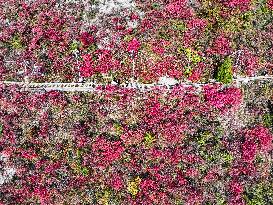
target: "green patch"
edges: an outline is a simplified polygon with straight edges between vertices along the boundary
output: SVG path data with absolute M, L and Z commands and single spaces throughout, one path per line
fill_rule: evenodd
M 169 34 L 168 27 L 166 26 L 164 26 L 160 28 L 157 35 L 159 38 L 166 40 L 170 40 L 170 38 L 171 38 Z
M 221 148 L 220 137 L 218 134 L 214 134 L 208 131 L 203 131 L 197 138 L 197 143 L 199 147 L 199 153 L 202 158 L 209 162 L 217 163 L 221 162 L 223 157 L 225 157 Z
M 156 2 L 155 2 L 153 3 L 152 3 L 151 7 L 156 10 L 160 9 L 160 4 Z
M 74 40 L 73 40 L 69 47 L 70 52 L 76 52 L 78 49 L 80 45 L 80 43 L 78 41 Z
M 245 21 L 250 21 L 252 19 L 253 15 L 252 11 L 248 11 L 246 12 L 241 15 L 241 19 Z
M 20 36 L 17 35 L 13 36 L 13 38 L 9 41 L 11 42 L 9 42 L 12 48 L 15 49 L 19 49 L 23 48 L 22 40 L 21 40 Z
M 179 46 L 177 49 L 178 54 L 183 54 L 184 50 L 184 48 Z
M 219 82 L 221 82 L 225 84 L 228 84 L 232 82 L 232 77 L 233 79 L 232 74 L 233 74 L 232 69 L 232 59 L 230 57 L 226 57 L 228 58 L 225 58 L 223 63 L 220 66 L 217 71 L 216 76 L 216 80 Z
M 247 187 L 243 197 L 245 200 L 247 205 L 267 205 L 269 201 L 270 202 L 273 201 L 273 185 L 269 183 L 268 184 L 264 183 L 260 183 L 248 188 Z
M 73 171 L 77 174 L 83 175 L 84 176 L 88 176 L 89 172 L 89 169 L 86 167 L 82 166 L 82 159 L 83 151 L 79 149 L 76 150 L 70 149 L 67 152 L 67 161 Z
M 216 194 L 216 205 L 226 205 L 227 203 L 225 199 L 223 198 L 224 197 L 219 194 Z
M 3 126 L 4 125 L 0 124 L 0 136 L 2 136 L 3 130 Z
M 205 60 L 205 58 L 204 58 L 200 56 L 199 56 L 197 51 L 193 50 L 190 48 L 184 48 L 180 46 L 177 49 L 178 54 L 181 54 L 179 55 L 184 54 L 187 58 L 187 60 L 191 63 L 196 64 L 202 61 L 203 60 Z
M 147 146 L 151 146 L 155 140 L 155 138 L 152 134 L 148 133 L 145 133 L 144 137 L 144 141 Z
M 257 155 L 255 159 L 255 162 L 259 164 L 259 163 L 263 163 L 265 161 L 263 157 L 261 155 Z
M 99 4 L 99 0 L 91 0 L 89 1 L 91 5 L 94 5 Z
M 184 205 L 185 204 L 182 199 L 177 198 L 175 199 L 174 200 L 174 204 L 177 205 Z
M 229 164 L 233 161 L 234 157 L 229 153 L 225 152 L 221 154 L 221 158 L 222 158 L 224 162 Z
M 171 22 L 172 26 L 173 29 L 178 31 L 183 32 L 187 30 L 186 25 L 183 21 L 176 20 L 172 20 Z
M 141 180 L 141 178 L 140 177 L 136 177 L 134 180 L 130 181 L 129 182 L 127 188 L 128 192 L 132 195 L 133 198 L 134 196 L 134 199 L 139 191 L 139 187 Z
M 89 172 L 88 168 L 86 167 L 82 167 L 81 170 L 82 175 L 84 176 L 88 176 Z
M 88 114 L 89 110 L 87 106 L 82 106 L 80 112 L 80 116 L 84 116 Z
M 198 54 L 197 52 L 192 50 L 193 49 L 187 48 L 185 49 L 184 50 L 185 54 L 189 61 L 195 64 L 199 63 L 202 59 Z
M 212 137 L 212 134 L 210 132 L 206 131 L 202 133 L 201 134 L 198 139 L 198 141 L 197 141 L 199 146 L 201 146 L 205 145 L 208 140 L 208 139 Z
M 98 48 L 96 44 L 94 44 L 94 43 L 90 45 L 87 49 L 88 52 L 91 53 L 95 52 Z M 94 60 L 96 60 L 95 58 Z
M 272 127 L 273 125 L 273 115 L 269 114 L 271 113 L 266 113 L 268 114 L 263 115 L 263 124 L 267 127 Z
M 244 30 L 248 30 L 253 28 L 253 23 L 252 25 L 253 18 L 254 16 L 252 11 L 248 11 L 244 13 L 241 15 L 241 18 L 243 22 L 242 23 L 242 27 Z
M 231 33 L 236 33 L 240 31 L 240 25 L 239 27 L 240 21 L 241 20 L 237 17 L 233 16 L 230 18 L 225 20 L 225 22 L 223 19 L 223 21 L 219 23 L 219 27 L 222 28 L 224 32 Z
M 119 137 L 123 132 L 123 129 L 121 125 L 118 123 L 114 123 L 114 125 L 113 125 L 116 133 Z
M 128 153 L 124 153 L 122 157 L 122 160 L 125 162 L 130 162 L 131 160 L 131 155 Z
M 107 205 L 109 204 L 111 195 L 112 195 L 111 191 L 108 189 L 106 189 L 98 193 L 96 193 L 96 196 L 98 204 Z
M 207 173 L 207 171 L 208 167 L 203 165 L 202 164 L 199 168 L 200 173 L 203 175 Z
M 124 36 L 123 40 L 126 42 L 130 42 L 134 37 L 134 35 L 130 35 L 128 34 Z
M 191 66 L 186 66 L 184 70 L 184 75 L 187 77 L 191 76 L 193 69 Z

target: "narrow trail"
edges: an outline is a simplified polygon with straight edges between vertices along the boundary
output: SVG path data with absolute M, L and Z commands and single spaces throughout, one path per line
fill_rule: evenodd
M 210 83 L 219 83 L 212 79 L 207 83 L 194 83 L 190 82 L 175 83 L 171 82 L 147 84 L 143 84 L 135 82 L 132 82 L 120 84 L 113 82 L 110 84 L 104 85 L 106 84 L 99 84 L 87 82 L 85 83 L 40 83 L 26 82 L 4 81 L 0 82 L 0 84 L 12 85 L 16 85 L 21 86 L 23 90 L 34 90 L 32 91 L 39 90 L 49 91 L 56 90 L 70 92 L 88 92 L 97 91 L 101 88 L 108 85 L 118 86 L 122 88 L 128 88 L 137 89 L 141 91 L 150 90 L 157 88 L 164 87 L 170 90 L 173 86 L 178 85 L 187 87 L 191 87 L 191 86 L 199 88 Z M 241 84 L 245 84 L 251 81 L 259 80 L 273 80 L 273 76 L 268 76 L 245 77 L 235 77 L 231 85 L 239 87 Z

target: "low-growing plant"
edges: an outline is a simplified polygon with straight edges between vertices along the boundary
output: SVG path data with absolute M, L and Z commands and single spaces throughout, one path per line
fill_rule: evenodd
M 96 196 L 98 204 L 105 205 L 109 205 L 109 202 L 111 194 L 110 190 L 105 189 L 105 190 L 96 194 Z
M 126 42 L 130 42 L 135 36 L 134 35 L 130 35 L 128 34 L 124 36 L 123 40 Z
M 75 40 L 74 39 L 70 45 L 70 52 L 74 52 L 78 50 L 80 43 L 77 41 Z
M 144 137 L 144 141 L 147 146 L 151 146 L 154 141 L 155 141 L 155 137 L 153 135 L 149 133 L 145 133 Z
M 168 29 L 166 26 L 164 26 L 160 28 L 158 32 L 158 36 L 160 39 L 169 40 L 171 39 L 169 38 L 171 38 L 169 34 Z
M 187 30 L 186 24 L 182 21 L 176 20 L 171 20 L 172 27 L 173 29 L 178 31 L 183 32 Z
M 270 204 L 273 200 L 273 185 L 269 183 L 264 182 L 255 185 L 250 188 L 247 189 L 244 194 L 244 198 L 246 202 L 246 205 L 266 205 Z
M 207 140 L 210 138 L 211 134 L 210 132 L 206 131 L 202 133 L 198 139 L 198 144 L 201 146 L 205 145 Z
M 131 181 L 129 181 L 127 189 L 128 191 L 132 196 L 133 197 L 135 198 L 139 191 L 139 187 L 141 180 L 141 179 L 139 176 L 137 177 L 133 180 Z
M 266 127 L 272 127 L 273 125 L 273 115 L 269 113 L 268 113 L 264 115 L 263 116 L 263 122 Z
M 232 82 L 233 77 L 232 74 L 233 76 L 232 65 L 232 59 L 230 57 L 226 57 L 223 62 L 219 67 L 217 70 L 216 76 L 216 80 L 219 82 L 221 82 L 225 84 L 228 84 Z
M 199 56 L 197 52 L 192 50 L 193 49 L 187 48 L 186 49 L 185 47 L 184 52 L 188 60 L 194 64 L 196 64 L 200 62 L 201 62 L 202 58 Z
M 123 129 L 121 125 L 118 123 L 114 123 L 114 127 L 117 135 L 119 136 L 123 133 Z
M 21 39 L 19 35 L 14 35 L 11 40 L 10 43 L 12 48 L 15 49 L 19 49 L 23 48 L 22 40 Z
M 1 123 L 0 125 L 0 137 L 2 135 L 3 129 L 3 125 Z
M 160 4 L 156 2 L 155 2 L 151 4 L 151 7 L 156 10 L 158 10 L 160 8 Z
M 225 152 L 221 154 L 221 156 L 224 162 L 229 164 L 230 163 L 232 162 L 234 158 L 230 153 L 226 152 Z

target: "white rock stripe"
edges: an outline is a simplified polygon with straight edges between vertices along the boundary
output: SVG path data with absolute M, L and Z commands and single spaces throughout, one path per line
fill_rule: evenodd
M 48 91 L 55 90 L 71 92 L 83 92 L 96 91 L 100 91 L 99 87 L 103 87 L 107 86 L 103 84 L 89 83 L 40 83 L 24 82 L 6 81 L 2 81 L 0 84 L 15 85 L 21 86 L 24 90 L 43 90 Z M 136 89 L 144 91 L 146 90 L 150 90 L 158 88 L 165 88 L 169 89 L 176 85 L 188 87 L 195 87 L 199 88 L 210 83 L 219 83 L 212 79 L 207 83 L 193 83 L 189 81 L 187 82 L 177 83 L 179 82 L 175 80 L 170 78 L 164 78 L 163 80 L 161 79 L 158 83 L 148 84 L 143 84 L 135 82 L 131 82 L 127 84 L 122 84 L 118 85 L 118 84 L 114 82 L 106 85 L 113 85 L 118 86 L 122 88 L 129 88 Z M 234 78 L 232 85 L 240 86 L 241 83 L 248 83 L 249 81 L 262 80 L 273 80 L 273 76 L 257 76 L 255 77 L 238 77 Z
M 0 173 L 0 186 L 12 179 L 12 178 L 15 174 L 16 173 L 16 169 L 12 167 L 7 166 L 3 166 L 2 168 L 1 166 L 2 170 Z M 8 156 L 7 156 L 4 154 L 0 153 L 0 160 L 3 164 L 4 163 L 8 160 Z

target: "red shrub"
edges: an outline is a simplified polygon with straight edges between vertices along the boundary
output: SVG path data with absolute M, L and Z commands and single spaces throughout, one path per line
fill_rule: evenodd
M 267 0 L 267 6 L 271 9 L 273 10 L 273 0 Z
M 229 184 L 230 189 L 233 194 L 236 195 L 240 195 L 243 191 L 243 187 L 240 183 L 235 180 L 232 180 Z
M 256 126 L 256 127 L 249 130 L 248 129 L 245 136 L 247 140 L 249 140 L 258 141 L 259 147 L 262 150 L 271 150 L 272 148 L 272 142 L 273 136 L 269 129 L 265 127 L 261 126 Z
M 84 47 L 88 47 L 89 46 L 93 43 L 95 42 L 95 40 L 93 36 L 87 32 L 83 32 L 80 36 L 80 40 Z
M 243 143 L 242 148 L 242 156 L 243 160 L 247 162 L 251 162 L 255 159 L 257 148 L 256 144 L 252 141 L 248 140 L 247 141 Z
M 227 55 L 229 55 L 232 51 L 230 40 L 226 37 L 222 35 L 218 36 L 214 41 L 212 47 L 207 49 L 207 53 L 210 54 Z
M 168 4 L 167 4 L 165 8 L 168 14 L 173 18 L 189 18 L 193 16 L 193 10 L 187 6 L 187 1 L 185 0 L 178 0 L 176 1 L 172 1 Z
M 139 48 L 141 44 L 136 38 L 133 38 L 129 43 L 127 49 L 128 52 L 132 52 L 137 53 Z
M 222 1 L 225 6 L 232 8 L 236 8 L 236 7 L 240 9 L 242 11 L 248 10 L 251 4 L 251 0 L 224 0 Z
M 211 105 L 222 111 L 226 111 L 229 108 L 236 108 L 241 104 L 242 100 L 242 94 L 240 89 L 238 88 L 232 87 L 226 88 L 222 90 L 219 90 L 219 85 L 205 85 L 204 88 L 205 100 Z
M 94 162 L 96 166 L 103 168 L 107 167 L 109 165 L 116 160 L 118 160 L 121 156 L 124 150 L 124 147 L 122 146 L 120 141 L 114 142 L 108 141 L 105 139 L 101 137 L 99 138 L 97 138 L 95 142 L 92 145 L 92 150 L 94 155 L 93 160 L 93 164 Z
M 93 75 L 95 71 L 91 54 L 87 54 L 82 56 L 84 61 L 83 67 L 82 65 L 80 68 L 80 70 L 81 76 L 85 77 L 89 77 Z

